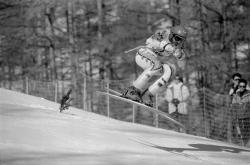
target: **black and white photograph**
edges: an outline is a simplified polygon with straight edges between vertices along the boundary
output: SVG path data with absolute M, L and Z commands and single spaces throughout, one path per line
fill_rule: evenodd
M 0 0 L 0 165 L 163 165 L 250 165 L 250 0 L 245 0 Z

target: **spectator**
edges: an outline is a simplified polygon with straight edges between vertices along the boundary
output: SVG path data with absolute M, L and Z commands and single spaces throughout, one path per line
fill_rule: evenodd
M 250 91 L 246 89 L 247 85 L 247 81 L 244 79 L 240 79 L 239 82 L 238 88 L 234 96 L 233 95 L 232 107 L 237 107 L 232 109 L 235 111 L 233 112 L 234 116 L 234 121 L 237 129 L 237 133 L 239 134 L 242 141 L 243 141 L 243 145 L 245 145 L 247 144 L 250 137 L 250 112 L 249 108 L 250 100 Z
M 231 105 L 231 106 L 229 118 L 229 127 L 227 128 L 233 129 L 228 131 L 230 132 L 230 138 L 231 140 L 231 135 L 233 135 L 233 137 L 237 137 L 237 135 L 241 135 L 239 129 L 239 127 L 237 123 L 238 123 L 238 119 L 236 119 L 236 115 L 235 114 L 238 108 L 237 108 L 238 106 L 234 104 Z M 234 96 L 235 95 L 237 90 L 238 90 L 239 81 L 242 77 L 243 76 L 239 73 L 236 73 L 232 75 L 231 80 L 229 92 L 230 100 L 231 104 L 233 102 Z M 233 134 L 231 134 L 231 131 L 232 131 Z M 236 133 L 238 134 L 235 134 Z
M 239 82 L 239 81 L 242 77 L 240 73 L 236 73 L 232 75 L 232 84 L 229 91 L 229 95 L 232 97 L 233 97 L 234 93 L 235 95 L 238 88 Z
M 232 103 L 236 103 L 240 104 L 250 102 L 250 96 L 249 98 L 250 92 L 250 90 L 248 90 L 246 89 L 247 85 L 247 81 L 244 79 L 240 79 L 238 85 L 237 89 L 233 97 Z
M 177 75 L 170 86 L 167 88 L 165 97 L 168 103 L 168 111 L 171 116 L 180 122 L 185 125 L 187 125 L 188 117 L 187 100 L 190 94 L 187 86 L 183 84 L 183 79 L 179 76 Z

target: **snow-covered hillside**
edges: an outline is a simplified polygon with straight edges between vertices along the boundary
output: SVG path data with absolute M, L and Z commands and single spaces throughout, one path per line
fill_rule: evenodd
M 147 165 L 216 165 L 250 165 L 250 149 L 216 141 L 166 130 L 130 123 L 123 122 L 107 118 L 107 117 L 80 110 L 75 108 L 71 108 L 63 113 L 59 113 L 59 105 L 41 98 L 31 96 L 3 89 L 0 89 L 0 164 L 37 165 L 63 164 L 72 165 L 76 164 L 87 165 L 136 165 L 140 164 Z

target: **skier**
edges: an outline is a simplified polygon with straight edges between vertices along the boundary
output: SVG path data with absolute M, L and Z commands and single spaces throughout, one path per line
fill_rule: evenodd
M 70 96 L 70 95 L 72 91 L 72 89 L 69 89 L 66 95 L 63 95 L 62 100 L 61 98 L 60 112 L 62 112 L 64 110 L 69 108 L 70 104 L 70 103 L 72 99 Z
M 164 89 L 175 75 L 178 61 L 182 61 L 185 57 L 184 48 L 184 43 L 187 37 L 188 32 L 184 27 L 180 26 L 175 26 L 170 29 L 170 33 L 166 31 L 168 30 L 164 30 L 157 32 L 150 37 L 146 41 L 146 46 L 140 48 L 136 54 L 135 59 L 137 64 L 144 70 L 142 74 L 133 82 L 132 86 L 130 86 L 124 91 L 122 96 L 137 102 L 144 103 L 149 106 L 153 107 L 153 101 L 156 94 Z M 154 83 L 150 85 L 149 82 L 153 76 L 161 76 Z M 146 102 L 142 99 L 143 95 L 147 97 Z

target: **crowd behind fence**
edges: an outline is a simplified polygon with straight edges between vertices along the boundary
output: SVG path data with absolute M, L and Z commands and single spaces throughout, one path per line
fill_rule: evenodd
M 242 136 L 249 135 L 249 129 L 248 132 L 237 132 L 237 123 L 235 119 L 236 113 L 243 112 L 250 118 L 249 110 L 250 106 L 248 104 L 244 105 L 232 106 L 228 95 L 222 95 L 205 88 L 200 88 L 202 89 L 190 90 L 190 96 L 187 102 L 188 104 L 188 118 L 184 125 L 187 129 L 186 133 L 232 143 L 242 145 Z M 85 78 L 83 83 L 79 85 L 78 89 L 73 89 L 73 99 L 72 106 L 88 111 L 107 116 L 118 120 L 137 123 L 152 126 L 154 126 L 165 129 L 173 129 L 171 130 L 179 131 L 172 122 L 162 117 L 125 102 L 108 97 L 104 95 L 100 95 L 97 91 L 105 91 L 109 88 L 114 90 L 121 91 L 130 84 L 131 80 L 130 79 L 117 81 L 105 80 L 95 80 Z M 0 81 L 1 88 L 6 88 L 12 90 L 17 91 L 44 98 L 59 103 L 61 98 L 71 86 L 71 81 L 55 81 L 51 82 L 34 80 L 27 78 L 22 80 L 8 82 Z M 166 100 L 164 99 L 164 95 L 158 95 L 156 101 L 156 108 L 168 114 L 168 108 Z M 246 147 L 250 144 L 245 143 Z

